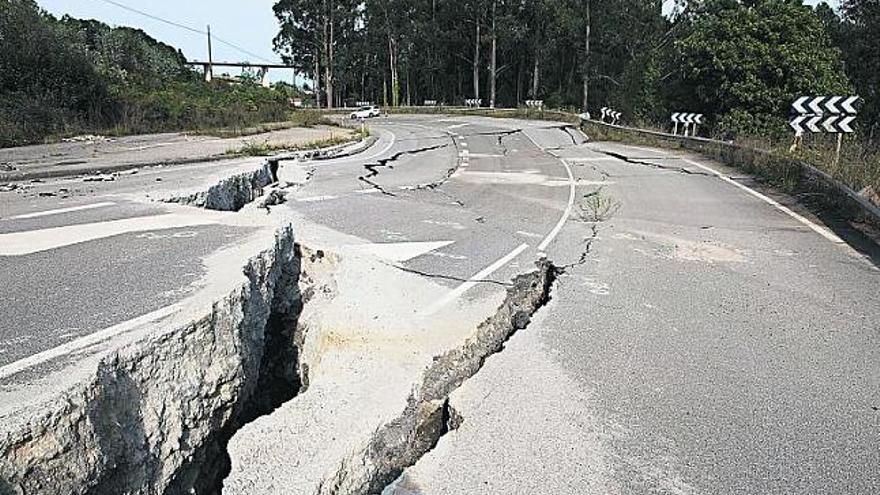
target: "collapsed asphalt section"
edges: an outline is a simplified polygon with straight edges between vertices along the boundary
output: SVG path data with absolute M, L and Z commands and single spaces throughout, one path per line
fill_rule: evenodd
M 354 481 L 346 493 L 378 493 L 400 476 L 404 469 L 415 464 L 423 455 L 434 447 L 442 436 L 461 425 L 461 417 L 450 408 L 449 395 L 466 380 L 478 372 L 488 357 L 502 351 L 505 342 L 518 331 L 526 328 L 534 314 L 549 301 L 551 288 L 557 272 L 550 262 L 541 260 L 535 271 L 516 277 L 503 302 L 496 312 L 480 325 L 473 337 L 443 355 L 437 356 L 424 374 L 421 386 L 411 394 L 406 407 L 398 419 L 377 431 L 361 460 L 362 464 L 343 464 L 336 477 L 329 480 L 326 486 L 344 486 L 347 482 Z
M 0 493 L 207 493 L 215 491 L 228 467 L 224 444 L 238 427 L 297 395 L 305 378 L 298 359 L 303 330 L 298 321 L 307 287 L 300 286 L 303 257 L 289 227 L 276 233 L 274 246 L 249 259 L 243 270 L 243 280 L 224 297 L 214 302 L 189 323 L 159 330 L 101 358 L 86 380 L 40 404 L 11 412 L 5 407 L 0 429 Z M 321 261 L 322 256 L 311 256 L 308 262 Z
M 505 292 L 498 291 L 490 305 L 481 305 L 475 312 L 461 306 L 452 319 L 435 314 L 421 321 L 412 317 L 412 307 L 432 301 L 446 290 L 429 280 L 380 263 L 343 257 L 333 283 L 333 302 L 311 301 L 302 320 L 309 329 L 302 349 L 301 366 L 309 368 L 309 389 L 281 407 L 238 431 L 228 445 L 233 470 L 223 483 L 223 494 L 286 493 L 343 494 L 378 493 L 429 450 L 448 431 L 460 423 L 448 402 L 448 395 L 480 370 L 487 357 L 501 351 L 512 334 L 527 327 L 533 314 L 547 302 L 557 269 L 544 259 L 531 272 L 517 276 Z M 373 284 L 386 287 L 385 293 L 373 290 Z
M 278 161 L 266 160 L 255 171 L 238 174 L 221 180 L 205 190 L 183 195 L 170 197 L 163 200 L 165 202 L 199 207 L 211 210 L 224 211 L 238 211 L 262 195 L 264 188 L 277 181 Z

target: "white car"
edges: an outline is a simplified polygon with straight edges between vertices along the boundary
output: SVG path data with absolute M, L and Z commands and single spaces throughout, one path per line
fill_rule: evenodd
M 378 117 L 382 114 L 378 106 L 364 106 L 349 115 L 352 120 L 362 119 L 366 119 L 374 117 Z

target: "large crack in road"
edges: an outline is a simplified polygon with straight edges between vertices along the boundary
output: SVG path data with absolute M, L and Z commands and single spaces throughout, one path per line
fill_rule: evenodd
M 384 168 L 394 169 L 394 166 L 389 164 L 398 160 L 403 156 L 414 155 L 431 151 L 448 147 L 448 143 L 431 146 L 410 150 L 401 151 L 396 153 L 390 157 L 378 160 L 376 163 L 363 164 L 363 168 L 369 172 L 358 177 L 358 180 L 367 184 L 371 187 L 379 191 L 385 195 L 393 197 L 397 195 L 387 190 L 381 185 L 371 179 L 380 174 L 380 170 Z

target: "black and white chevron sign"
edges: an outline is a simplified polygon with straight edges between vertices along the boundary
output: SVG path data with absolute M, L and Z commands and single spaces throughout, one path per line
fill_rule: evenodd
M 791 120 L 790 125 L 798 134 L 808 131 L 815 133 L 850 133 L 854 132 L 851 124 L 856 119 L 856 115 L 841 115 L 798 115 Z
M 797 113 L 790 121 L 790 126 L 798 135 L 805 132 L 820 133 L 854 133 L 852 126 L 861 103 L 860 96 L 822 96 L 814 97 L 804 96 L 798 98 L 792 105 L 793 110 Z
M 804 96 L 797 99 L 791 106 L 797 114 L 856 114 L 861 103 L 860 96 L 822 96 L 814 97 Z
M 466 99 L 465 102 L 467 107 L 478 107 L 482 106 L 483 99 Z
M 610 118 L 613 124 L 619 121 L 622 115 L 621 112 L 618 112 L 610 108 L 606 107 L 601 107 L 601 113 L 602 115 L 601 120 L 604 121 L 608 118 Z
M 527 107 L 536 108 L 543 108 L 544 104 L 544 100 L 526 100 L 526 103 L 525 101 Z
M 682 124 L 698 124 L 698 125 L 703 123 L 703 114 L 689 113 L 673 113 L 671 119 L 673 123 Z

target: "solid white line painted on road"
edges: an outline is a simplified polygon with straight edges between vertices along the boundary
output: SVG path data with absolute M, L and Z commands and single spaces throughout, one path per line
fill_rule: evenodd
M 127 321 L 79 338 L 57 347 L 27 357 L 4 366 L 0 367 L 0 379 L 4 379 L 32 367 L 79 350 L 89 347 L 120 334 L 168 316 L 180 310 L 181 306 L 178 304 L 166 307 Z
M 571 167 L 570 166 L 567 161 L 557 156 L 557 157 L 565 168 L 569 179 L 569 196 L 568 203 L 564 212 L 557 224 L 538 247 L 538 252 L 544 252 L 558 235 L 572 214 L 576 193 L 576 184 Z
M 443 297 L 423 311 L 424 316 L 433 315 L 458 298 L 482 281 L 485 280 L 518 256 L 524 251 L 529 248 L 529 245 L 524 243 L 519 246 L 505 256 L 486 268 L 475 274 L 466 281 L 448 293 Z
M 448 125 L 448 129 L 456 129 L 464 127 L 470 124 L 466 123 L 459 123 L 461 124 L 457 124 L 449 126 Z
M 538 247 L 538 252 L 544 252 L 558 235 L 572 214 L 576 193 L 576 182 L 571 167 L 567 161 L 554 153 L 542 147 L 530 136 L 523 129 L 523 134 L 537 147 L 541 150 L 557 158 L 564 167 L 569 181 L 569 196 L 567 205 L 562 216 L 554 228 L 550 232 L 544 240 Z
M 378 189 L 372 188 L 368 189 L 361 189 L 353 191 L 356 194 L 377 194 L 382 192 Z
M 217 224 L 224 215 L 216 212 L 201 211 L 191 214 L 172 213 L 154 216 L 142 217 L 52 228 L 37 230 L 0 234 L 0 256 L 16 256 L 29 254 L 133 232 Z
M 351 246 L 356 250 L 368 253 L 374 256 L 387 260 L 395 262 L 405 262 L 428 253 L 435 250 L 445 247 L 454 243 L 454 241 L 438 241 L 436 242 L 412 242 L 390 243 L 376 243 L 357 245 Z
M 736 181 L 714 169 L 689 159 L 682 159 L 687 163 L 697 167 L 710 173 L 722 180 L 732 185 L 767 203 L 798 221 L 823 237 L 832 242 L 838 244 L 845 244 L 845 241 L 828 229 L 815 223 L 769 197 L 742 184 Z
M 8 220 L 14 220 L 38 218 L 53 215 L 101 208 L 115 205 L 117 203 L 111 202 L 103 202 L 101 203 L 97 203 L 85 205 L 38 212 L 13 216 L 8 218 Z

